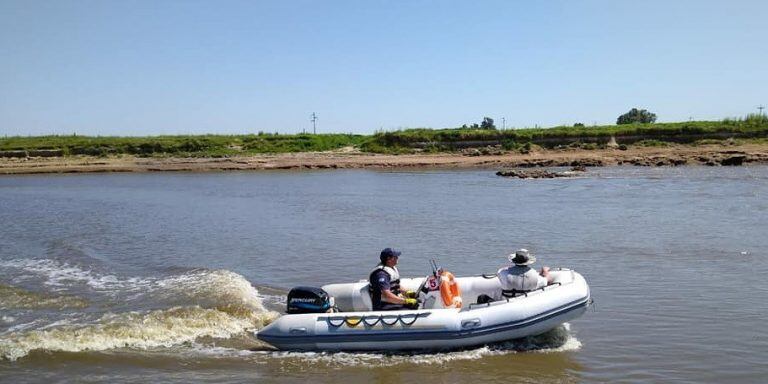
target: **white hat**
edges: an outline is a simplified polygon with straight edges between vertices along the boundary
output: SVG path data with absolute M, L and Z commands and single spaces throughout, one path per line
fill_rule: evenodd
M 536 257 L 530 253 L 527 249 L 520 249 L 513 253 L 508 256 L 509 261 L 517 265 L 522 266 L 534 264 L 536 260 Z

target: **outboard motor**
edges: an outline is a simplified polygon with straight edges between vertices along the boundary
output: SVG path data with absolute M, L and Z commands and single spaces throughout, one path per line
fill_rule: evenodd
M 332 299 L 324 289 L 313 287 L 302 287 L 304 286 L 292 288 L 288 295 L 287 306 L 287 313 L 290 314 L 315 313 L 324 313 L 329 311 L 333 307 Z

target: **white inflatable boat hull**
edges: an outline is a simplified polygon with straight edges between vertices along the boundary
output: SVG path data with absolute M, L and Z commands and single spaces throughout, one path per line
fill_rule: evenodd
M 336 301 L 336 305 L 345 310 L 356 310 L 352 312 L 284 315 L 257 333 L 257 338 L 281 350 L 355 350 L 362 351 L 454 349 L 481 345 L 540 334 L 552 329 L 583 314 L 591 302 L 589 287 L 581 274 L 568 270 L 553 271 L 555 283 L 546 287 L 515 298 L 506 298 L 486 304 L 467 304 L 461 309 L 447 308 L 394 311 L 370 311 L 370 299 L 367 293 L 367 283 L 335 284 L 323 287 Z M 464 303 L 474 303 L 480 294 L 500 298 L 501 287 L 497 278 L 478 277 L 457 278 Z M 403 279 L 401 285 L 408 289 L 415 289 L 423 279 Z M 433 305 L 440 306 L 440 300 L 436 300 Z

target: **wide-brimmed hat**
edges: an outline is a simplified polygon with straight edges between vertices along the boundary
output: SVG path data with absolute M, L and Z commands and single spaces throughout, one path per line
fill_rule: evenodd
M 516 265 L 522 266 L 534 264 L 537 258 L 526 249 L 519 249 L 514 253 L 509 255 L 509 260 Z

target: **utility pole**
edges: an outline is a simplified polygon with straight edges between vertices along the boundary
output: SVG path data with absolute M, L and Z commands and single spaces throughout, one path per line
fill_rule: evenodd
M 311 116 L 311 121 L 313 124 L 313 134 L 316 134 L 316 125 L 317 117 L 315 112 L 313 112 Z
M 757 107 L 757 108 L 759 111 L 759 115 L 761 116 L 763 115 L 763 111 L 765 108 L 764 104 Z
M 503 130 L 507 129 L 506 128 L 505 119 L 505 117 L 502 117 Z

